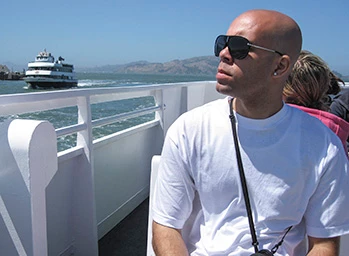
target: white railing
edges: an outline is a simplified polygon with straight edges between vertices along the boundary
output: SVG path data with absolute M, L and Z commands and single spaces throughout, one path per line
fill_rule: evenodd
M 20 255 L 33 255 L 38 252 L 48 251 L 46 255 L 89 255 L 94 256 L 98 254 L 97 241 L 129 213 L 148 196 L 151 157 L 160 153 L 166 130 L 179 115 L 190 109 L 222 96 L 215 92 L 215 82 L 192 82 L 184 83 L 97 89 L 77 89 L 60 91 L 7 95 L 0 96 L 0 116 L 17 116 L 21 114 L 71 107 L 76 107 L 77 122 L 63 127 L 53 127 L 46 122 L 30 120 L 5 121 L 0 130 L 3 151 L 0 173 L 0 181 L 4 184 L 19 184 L 0 187 L 0 214 L 0 236 L 5 238 L 0 240 L 0 247 L 10 254 L 15 251 Z M 92 120 L 91 105 L 121 100 L 149 96 L 154 98 L 154 105 L 124 113 L 115 114 Z M 154 119 L 127 129 L 110 134 L 93 140 L 92 129 L 122 120 L 148 114 L 155 113 Z M 57 153 L 57 139 L 70 134 L 76 134 L 76 145 Z M 22 201 L 11 195 L 22 194 Z M 16 217 L 22 214 L 27 224 L 23 226 L 23 219 Z
M 188 103 L 186 102 L 179 106 L 182 108 L 191 108 L 203 102 L 204 98 L 199 98 L 203 96 L 204 90 L 208 90 L 212 93 L 214 86 L 214 82 L 192 82 L 190 83 L 162 84 L 157 85 L 133 86 L 114 88 L 67 90 L 62 91 L 30 93 L 7 95 L 0 95 L 0 116 L 15 115 L 26 113 L 37 112 L 75 106 L 78 106 L 78 112 L 85 112 L 90 110 L 91 104 L 140 97 L 152 96 L 155 100 L 156 104 L 155 106 L 107 117 L 94 120 L 82 120 L 85 122 L 80 122 L 66 127 L 56 128 L 56 132 L 58 137 L 82 131 L 92 127 L 102 126 L 111 123 L 126 119 L 143 115 L 148 113 L 161 112 L 163 107 L 162 102 L 162 94 L 163 90 L 177 90 L 181 88 L 185 88 L 186 92 L 182 91 L 187 95 L 190 90 L 189 87 L 194 87 L 193 92 L 204 85 L 207 89 L 202 90 L 198 98 L 195 94 L 191 94 L 191 98 Z M 208 94 L 206 97 L 210 97 Z

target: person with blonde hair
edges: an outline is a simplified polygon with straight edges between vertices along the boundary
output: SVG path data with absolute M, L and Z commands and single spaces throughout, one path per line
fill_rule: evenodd
M 283 92 L 285 102 L 294 104 L 310 108 L 313 108 L 323 110 L 328 110 L 328 107 L 325 103 L 325 99 L 330 86 L 331 79 L 330 78 L 330 69 L 324 61 L 318 56 L 306 50 L 302 50 L 294 66 L 292 71 L 287 80 Z
M 309 51 L 303 50 L 300 54 L 287 80 L 283 91 L 284 101 L 319 119 L 335 133 L 341 140 L 346 153 L 347 151 L 347 140 L 349 136 L 349 123 L 333 114 L 330 113 L 329 107 L 326 103 L 327 92 L 332 89 L 333 90 L 334 75 L 326 63 L 318 56 Z

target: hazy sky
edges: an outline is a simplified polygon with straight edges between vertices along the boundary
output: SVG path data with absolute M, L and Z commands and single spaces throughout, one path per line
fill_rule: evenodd
M 349 75 L 349 0 L 320 0 L 316 1 L 298 0 L 279 1 L 273 0 L 250 0 L 244 1 L 228 0 L 174 0 L 170 1 L 164 0 L 118 0 L 110 1 L 101 0 L 95 1 L 83 0 L 30 0 L 11 0 L 1 2 L 0 19 L 0 63 L 9 62 L 21 65 L 33 60 L 38 52 L 45 48 L 56 57 L 61 56 L 65 57 L 67 63 L 71 63 L 78 67 L 90 67 L 111 64 L 122 64 L 134 61 L 145 60 L 152 62 L 162 62 L 199 56 L 213 55 L 213 44 L 217 35 L 225 34 L 232 20 L 238 15 L 246 10 L 259 8 L 276 10 L 285 13 L 295 19 L 301 27 L 303 34 L 303 49 L 309 50 L 323 58 L 333 69 L 345 75 Z

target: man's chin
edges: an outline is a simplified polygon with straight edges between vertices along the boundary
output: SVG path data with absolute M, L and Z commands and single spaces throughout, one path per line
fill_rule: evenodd
M 222 94 L 227 95 L 231 95 L 232 92 L 232 88 L 230 86 L 223 83 L 221 83 L 218 81 L 217 80 L 216 87 L 216 91 Z

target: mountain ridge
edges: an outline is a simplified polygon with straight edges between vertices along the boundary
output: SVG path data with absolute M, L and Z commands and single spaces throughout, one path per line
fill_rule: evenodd
M 216 74 L 219 61 L 219 58 L 212 56 L 201 56 L 182 60 L 178 60 L 178 59 L 167 62 L 162 63 L 158 62 L 138 61 L 125 64 L 121 65 L 118 64 L 114 65 L 106 65 L 97 67 L 89 68 L 76 68 L 76 72 L 107 72 L 128 74 L 162 74 L 185 75 L 212 75 Z
M 214 75 L 217 73 L 217 69 L 219 62 L 219 58 L 212 56 L 200 56 L 181 60 L 177 59 L 162 63 L 158 62 L 151 62 L 143 60 L 128 63 L 124 64 L 106 65 L 93 67 L 87 67 L 85 68 L 77 67 L 74 69 L 78 72 L 86 72 L 97 73 L 99 72 L 125 74 L 157 74 L 180 75 Z M 343 75 L 333 70 L 336 75 L 345 81 L 349 81 L 349 75 Z

